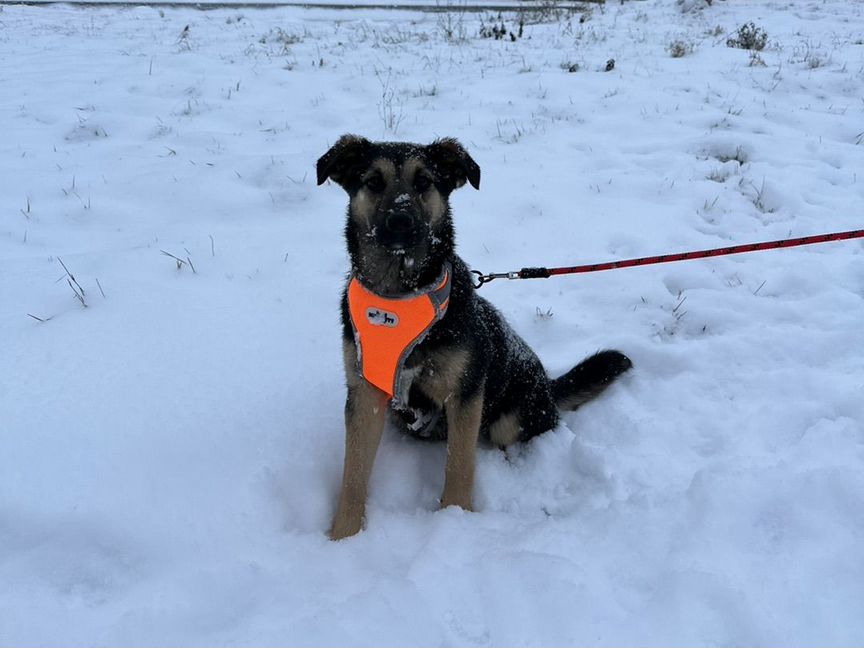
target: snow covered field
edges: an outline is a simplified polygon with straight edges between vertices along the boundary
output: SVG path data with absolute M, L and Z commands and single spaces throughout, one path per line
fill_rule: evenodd
M 463 189 L 452 196 L 460 253 L 483 271 L 576 264 L 864 227 L 864 3 L 719 1 L 701 11 L 666 0 L 596 6 L 589 16 L 529 25 L 515 42 L 478 37 L 490 17 L 474 14 L 280 9 L 214 11 L 0 6 L 0 645 L 217 645 L 861 644 L 864 634 L 864 247 L 858 241 L 542 281 L 496 282 L 483 288 L 556 375 L 599 347 L 620 347 L 636 367 L 601 399 L 566 417 L 561 427 L 510 453 L 480 449 L 474 513 L 435 510 L 443 481 L 444 448 L 385 433 L 372 480 L 367 531 L 337 544 L 325 539 L 341 474 L 343 381 L 337 305 L 347 262 L 341 235 L 346 197 L 336 185 L 314 186 L 314 161 L 344 132 L 424 142 L 445 134 L 459 137 L 483 169 L 482 191 Z M 759 56 L 725 45 L 750 20 L 769 35 Z

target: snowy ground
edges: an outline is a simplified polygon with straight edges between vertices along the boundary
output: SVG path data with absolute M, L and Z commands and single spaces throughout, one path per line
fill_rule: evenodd
M 650 0 L 594 9 L 588 18 L 528 25 L 517 42 L 479 38 L 480 15 L 375 11 L 80 9 L 65 6 L 0 8 L 0 645 L 218 645 L 860 644 L 864 637 L 864 244 L 852 242 L 542 281 L 498 282 L 483 288 L 556 375 L 599 347 L 619 347 L 634 359 L 635 370 L 607 394 L 509 457 L 487 447 L 480 451 L 475 513 L 434 510 L 443 482 L 444 448 L 385 434 L 372 480 L 367 531 L 339 544 L 325 539 L 341 472 L 343 384 L 337 306 L 347 262 L 341 237 L 345 197 L 336 185 L 315 186 L 313 163 L 343 132 L 424 142 L 445 134 L 460 137 L 483 169 L 482 191 L 462 189 L 453 198 L 461 255 L 484 272 L 598 261 L 863 227 L 864 192 L 864 4 L 853 2 L 726 2 L 688 13 L 671 0 Z M 757 61 L 725 42 L 748 20 L 767 31 L 770 42 Z M 66 279 L 61 259 L 85 293 L 83 308 Z M 680 39 L 687 55 L 673 59 L 666 48 Z

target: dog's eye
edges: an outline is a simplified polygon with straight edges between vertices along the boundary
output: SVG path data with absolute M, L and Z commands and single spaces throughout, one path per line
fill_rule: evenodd
M 414 187 L 417 191 L 422 193 L 429 189 L 432 183 L 431 179 L 426 175 L 422 174 L 418 174 L 415 178 L 414 183 Z
M 381 193 L 385 188 L 385 184 L 382 178 L 378 175 L 375 175 L 366 180 L 365 184 L 366 188 L 375 193 Z

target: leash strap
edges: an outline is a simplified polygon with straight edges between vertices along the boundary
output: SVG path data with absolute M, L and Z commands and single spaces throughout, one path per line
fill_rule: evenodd
M 479 288 L 497 278 L 518 279 L 546 278 L 557 275 L 585 273 L 624 268 L 738 254 L 748 252 L 794 247 L 836 241 L 864 238 L 864 229 L 855 230 L 796 238 L 748 244 L 704 250 L 635 258 L 601 263 L 549 268 L 543 267 L 527 267 L 517 271 L 485 274 L 475 269 L 471 272 L 477 276 L 475 288 Z

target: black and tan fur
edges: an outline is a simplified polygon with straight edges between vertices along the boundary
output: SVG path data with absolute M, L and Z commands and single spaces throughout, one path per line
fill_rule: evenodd
M 479 189 L 480 168 L 455 139 L 440 139 L 427 146 L 405 143 L 374 143 L 357 136 L 345 135 L 317 162 L 317 180 L 320 185 L 330 177 L 350 195 L 345 234 L 353 273 L 367 288 L 381 295 L 403 295 L 427 286 L 439 276 L 446 261 L 452 265 L 452 287 L 447 312 L 406 360 L 406 370 L 413 377 L 406 410 L 394 411 L 386 395 L 358 374 L 356 352 L 345 293 L 342 298 L 343 346 L 348 395 L 345 408 L 346 448 L 341 495 L 329 536 L 336 540 L 359 532 L 363 521 L 369 477 L 387 416 L 406 431 L 420 437 L 446 440 L 448 450 L 441 507 L 455 505 L 471 510 L 476 446 L 480 437 L 500 446 L 525 441 L 557 425 L 560 410 L 572 410 L 601 393 L 612 380 L 631 367 L 630 359 L 616 351 L 601 351 L 552 381 L 536 356 L 489 302 L 476 294 L 468 267 L 454 252 L 454 235 L 448 199 L 451 192 L 467 183 Z

